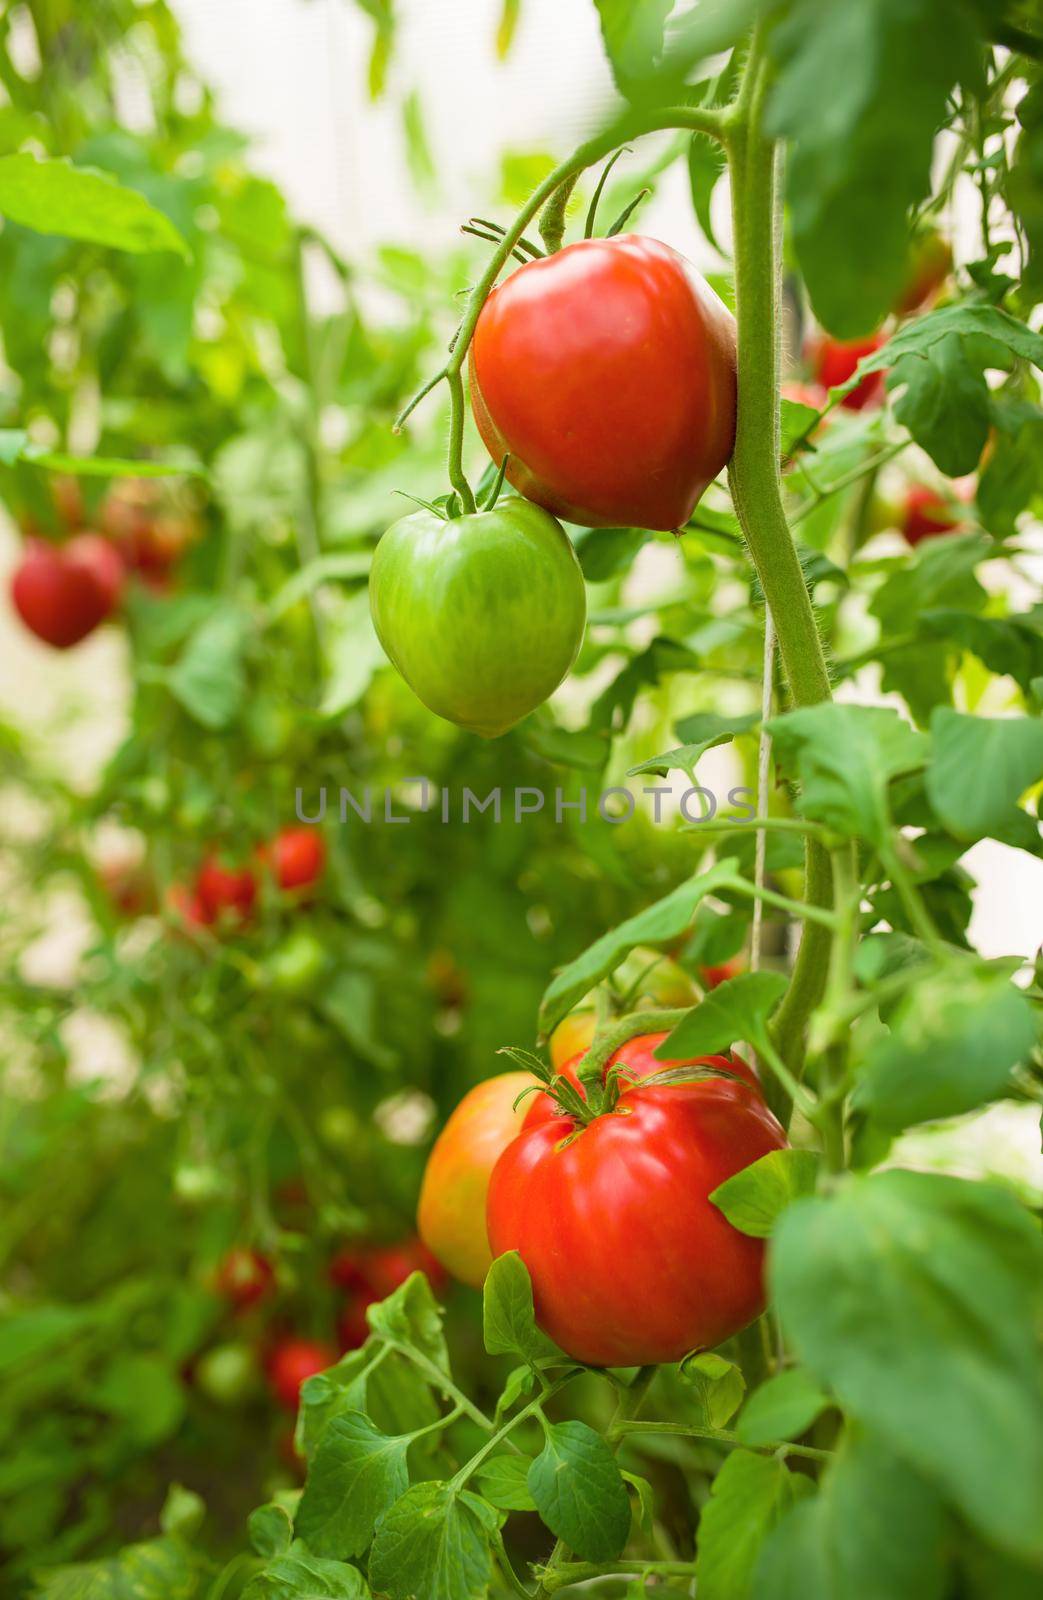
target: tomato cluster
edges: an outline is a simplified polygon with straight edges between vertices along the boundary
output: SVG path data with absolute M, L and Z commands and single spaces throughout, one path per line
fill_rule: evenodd
M 667 1034 L 637 1035 L 610 1056 L 604 1076 L 615 1078 L 619 1096 L 588 1122 L 561 1111 L 553 1095 L 540 1092 L 522 1112 L 514 1102 L 531 1081 L 525 1073 L 507 1073 L 473 1089 L 450 1118 L 431 1155 L 420 1200 L 419 1225 L 426 1241 L 453 1274 L 476 1285 L 495 1256 L 517 1249 L 531 1276 L 537 1321 L 569 1355 L 595 1365 L 637 1365 L 678 1360 L 693 1349 L 717 1344 L 752 1321 L 763 1308 L 763 1245 L 733 1228 L 708 1196 L 733 1173 L 786 1143 L 784 1132 L 767 1108 L 753 1069 L 735 1055 L 666 1062 L 654 1056 Z M 644 1082 L 668 1068 L 693 1068 L 688 1081 Z M 586 1098 L 577 1073 L 581 1054 L 563 1066 L 562 1075 Z
M 11 598 L 18 616 L 34 635 L 55 649 L 71 649 L 119 611 L 128 578 L 132 575 L 154 588 L 166 589 L 173 566 L 196 534 L 195 519 L 163 508 L 155 485 L 146 480 L 123 480 L 111 489 L 90 520 L 76 479 L 57 477 L 52 481 L 53 510 L 62 537 L 57 541 L 43 536 L 33 521 L 25 521 L 26 544 L 11 580 Z
M 252 862 L 229 865 L 218 851 L 212 850 L 206 855 L 191 884 L 174 884 L 170 890 L 168 904 L 176 919 L 189 928 L 245 923 L 252 916 L 260 888 L 260 873 L 269 872 L 280 891 L 301 898 L 320 881 L 326 865 L 326 847 L 322 834 L 314 827 L 285 827 L 268 843 L 255 849 Z

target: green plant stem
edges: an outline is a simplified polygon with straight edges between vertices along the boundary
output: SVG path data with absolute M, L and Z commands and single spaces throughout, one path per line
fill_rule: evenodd
M 460 1411 L 490 1434 L 498 1432 L 496 1424 L 469 1399 L 438 1366 L 413 1346 L 389 1339 L 384 1341 L 387 1349 L 392 1350 L 406 1358 L 422 1372 L 431 1385 L 446 1397 L 452 1400 Z
M 547 1401 L 581 1373 L 582 1369 L 576 1367 L 548 1386 L 535 1398 L 498 1428 L 490 1439 L 460 1468 L 451 1481 L 451 1486 L 455 1489 L 462 1488 L 478 1467 L 508 1436 L 515 1428 L 529 1417 L 535 1415 L 542 1417 L 542 1408 Z
M 447 466 L 450 483 L 460 498 L 465 514 L 473 514 L 476 510 L 476 502 L 462 465 L 463 440 L 465 420 L 465 405 L 462 376 L 458 367 L 454 369 L 451 362 L 445 371 L 451 398 L 451 410 Z
M 777 630 L 779 649 L 791 701 L 797 708 L 830 699 L 829 676 L 809 594 L 785 514 L 782 497 L 779 430 L 779 220 L 776 187 L 777 147 L 762 133 L 761 122 L 767 84 L 766 71 L 755 36 L 738 101 L 729 116 L 727 134 L 731 179 L 737 318 L 738 408 L 736 442 L 729 473 L 734 504 Z M 798 1078 L 803 1066 L 805 1028 L 808 1017 L 821 996 L 829 942 L 828 927 L 812 916 L 805 927 L 790 986 L 776 1016 L 774 1031 L 781 1055 Z M 817 839 L 809 839 L 806 847 L 805 896 L 808 908 L 823 909 L 831 903 L 830 859 Z
M 638 1420 L 624 1422 L 617 1427 L 620 1434 L 626 1435 L 642 1433 L 694 1438 L 720 1444 L 730 1448 L 741 1448 L 772 1455 L 793 1455 L 811 1460 L 824 1461 L 831 1459 L 831 1452 L 783 1441 L 756 1445 L 747 1443 L 731 1432 L 682 1423 L 643 1421 Z
M 820 1073 L 821 1096 L 815 1122 L 821 1136 L 827 1170 L 837 1173 L 846 1167 L 843 1100 L 847 1076 L 847 1042 L 850 1029 L 839 1019 L 854 987 L 853 963 L 858 933 L 858 917 L 861 897 L 855 853 L 849 845 L 839 845 L 832 852 L 832 868 L 838 929 L 832 945 L 822 1014 L 823 1052 Z

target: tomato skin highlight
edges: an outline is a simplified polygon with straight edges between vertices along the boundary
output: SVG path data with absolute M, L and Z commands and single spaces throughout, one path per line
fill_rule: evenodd
M 538 506 L 512 496 L 488 511 L 446 520 L 426 511 L 416 512 L 389 527 L 378 544 L 371 568 L 369 591 L 373 624 L 386 654 L 421 701 L 434 713 L 486 738 L 497 737 L 542 703 L 565 678 L 582 644 L 586 613 L 586 591 L 578 558 L 562 526 Z
M 485 1222 L 486 1197 L 492 1169 L 504 1148 L 521 1130 L 527 1101 L 515 1111 L 514 1100 L 534 1082 L 529 1072 L 513 1071 L 490 1078 L 472 1088 L 455 1108 L 435 1142 L 426 1165 L 418 1204 L 417 1223 L 420 1237 L 442 1266 L 457 1279 L 479 1289 L 492 1262 Z
M 598 1117 L 582 1130 L 570 1117 L 554 1117 L 527 1129 L 504 1152 L 492 1173 L 486 1214 L 493 1256 L 517 1249 L 531 1275 L 537 1322 L 568 1355 L 593 1365 L 639 1365 L 678 1361 L 692 1349 L 714 1347 L 752 1321 L 764 1309 L 763 1242 L 736 1231 L 707 1197 L 726 1178 L 786 1143 L 785 1135 L 757 1092 L 744 1083 L 713 1078 L 692 1084 L 647 1087 L 640 1083 L 622 1093 L 614 1112 Z
M 838 341 L 823 333 L 809 343 L 808 357 L 812 366 L 815 381 L 826 390 L 843 384 L 852 376 L 860 361 L 881 347 L 887 341 L 884 334 L 878 333 L 868 337 L 851 341 Z M 844 409 L 860 410 L 881 404 L 884 397 L 884 373 L 879 371 L 866 376 L 840 403 Z
M 588 526 L 630 525 L 665 531 L 682 527 L 707 487 L 726 465 L 734 447 L 736 419 L 735 319 L 694 267 L 668 245 L 636 234 L 581 241 L 517 269 L 488 297 L 477 323 L 469 357 L 471 403 L 478 430 L 495 462 L 510 454 L 506 477 L 525 496 L 560 517 Z

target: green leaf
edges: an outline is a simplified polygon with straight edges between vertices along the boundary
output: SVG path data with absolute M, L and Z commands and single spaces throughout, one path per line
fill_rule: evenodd
M 729 1178 L 710 1193 L 709 1198 L 724 1214 L 732 1226 L 753 1237 L 765 1238 L 771 1235 L 782 1212 L 794 1201 L 814 1192 L 818 1169 L 818 1157 L 814 1152 L 789 1148 L 770 1152 Z
M 546 990 L 541 1004 L 539 1024 L 541 1034 L 545 1037 L 588 991 L 615 969 L 632 948 L 641 945 L 659 946 L 673 943 L 687 930 L 698 906 L 704 899 L 735 878 L 735 862 L 726 859 L 704 873 L 680 885 L 668 895 L 604 935 L 557 975 Z
M 127 1546 L 112 1558 L 59 1566 L 38 1574 L 33 1593 L 37 1600 L 199 1600 L 207 1567 L 203 1559 L 177 1537 L 164 1537 Z
M 498 1509 L 510 1511 L 534 1511 L 536 1506 L 528 1487 L 527 1480 L 530 1458 L 523 1455 L 503 1455 L 492 1457 L 482 1464 L 476 1475 L 483 1497 Z
M 212 731 L 229 727 L 241 709 L 246 689 L 246 678 L 243 664 L 247 635 L 247 622 L 242 612 L 230 605 L 222 605 L 201 623 L 190 636 L 178 660 L 166 675 L 169 690 L 194 720 Z
M 159 1523 L 163 1534 L 191 1538 L 200 1528 L 205 1518 L 206 1510 L 205 1502 L 199 1494 L 177 1483 L 173 1483 L 168 1490 L 166 1498 L 160 1512 Z
M 560 1353 L 550 1339 L 537 1328 L 534 1316 L 532 1286 L 528 1272 L 518 1252 L 510 1251 L 494 1260 L 486 1277 L 483 1293 L 483 1331 L 486 1350 L 491 1354 L 521 1355 L 527 1362 L 533 1363 Z
M 748 1040 L 756 1045 L 765 1038 L 767 1020 L 786 991 L 787 981 L 784 975 L 775 972 L 760 971 L 739 975 L 720 984 L 690 1010 L 654 1053 L 662 1061 L 682 1061 L 726 1051 L 738 1040 Z
M 892 1031 L 873 1044 L 860 1070 L 852 1105 L 868 1113 L 879 1126 L 894 1133 L 920 1122 L 962 1114 L 1001 1094 L 1009 1084 L 1011 1069 L 1026 1058 L 1037 1040 L 1032 1007 L 1024 995 L 1005 978 L 992 975 L 970 976 L 962 970 L 919 979 L 903 1000 L 892 1020 Z
M 302 1454 L 311 1459 L 324 1430 L 334 1416 L 366 1408 L 368 1370 L 372 1362 L 372 1351 L 365 1349 L 350 1351 L 332 1367 L 308 1380 L 301 1388 L 295 1436 L 295 1443 Z
M 688 175 L 693 208 L 704 236 L 716 249 L 720 249 L 713 227 L 711 213 L 711 197 L 726 165 L 725 151 L 719 142 L 696 132 L 691 138 L 688 148 Z
M 757 1558 L 765 1537 L 799 1496 L 810 1492 L 811 1482 L 790 1472 L 782 1461 L 737 1449 L 728 1457 L 712 1482 L 710 1498 L 702 1510 L 697 1537 L 696 1587 L 701 1600 L 760 1600 L 752 1581 Z
M 371 1541 L 377 1519 L 403 1494 L 408 1486 L 407 1454 L 410 1442 L 409 1435 L 389 1437 L 378 1431 L 366 1416 L 356 1411 L 333 1418 L 323 1434 L 310 1467 L 295 1523 L 295 1531 L 317 1555 L 345 1559 L 362 1554 Z
M 660 64 L 665 44 L 665 24 L 673 8 L 674 0 L 647 0 L 636 6 L 629 0 L 595 0 L 605 49 L 617 87 L 625 96 L 637 84 L 652 77 Z
M 653 536 L 649 531 L 630 527 L 578 529 L 574 541 L 584 577 L 590 583 L 605 582 L 629 570 L 639 552 Z
M 799 777 L 802 788 L 799 804 L 803 814 L 844 834 L 881 845 L 889 834 L 888 784 L 893 777 L 916 770 L 926 760 L 927 740 L 890 708 L 829 703 L 789 712 L 768 722 L 780 762 Z
M 0 157 L 0 215 L 40 233 L 61 235 L 135 253 L 172 251 L 188 259 L 188 246 L 169 218 L 150 204 L 140 192 L 124 187 L 107 174 L 88 168 L 76 168 L 66 159 L 44 160 L 25 152 Z
M 837 1396 L 844 1409 L 880 1435 L 896 1453 L 923 1473 L 988 1540 L 1025 1559 L 1043 1559 L 1043 1433 L 1038 1424 L 1043 1398 L 1036 1343 L 1043 1277 L 1043 1243 L 1037 1226 L 1010 1193 L 944 1176 L 894 1170 L 850 1179 L 833 1196 L 803 1200 L 786 1211 L 773 1240 L 769 1272 L 783 1328 L 800 1360 Z
M 412 1486 L 388 1511 L 377 1530 L 369 1561 L 370 1582 L 375 1591 L 388 1594 L 392 1600 L 482 1600 L 491 1576 L 490 1538 L 496 1531 L 495 1513 L 480 1498 L 466 1491 L 455 1491 L 449 1484 L 429 1481 Z
M 283 1555 L 289 1551 L 293 1537 L 293 1519 L 287 1507 L 277 1502 L 270 1502 L 254 1510 L 247 1519 L 248 1534 L 251 1546 L 258 1555 L 267 1558 Z
M 129 1436 L 141 1446 L 155 1446 L 176 1432 L 183 1418 L 185 1409 L 185 1391 L 183 1383 L 167 1361 L 160 1356 L 130 1351 L 115 1356 L 90 1391 L 91 1404 L 117 1418 Z
M 970 842 L 988 835 L 1005 824 L 1023 791 L 1043 780 L 1043 721 L 1022 717 L 994 718 L 966 715 L 943 706 L 936 709 L 931 718 L 932 751 L 926 774 L 926 788 L 933 810 L 950 833 Z
M 892 1600 L 904 1595 L 921 1600 L 939 1600 L 948 1592 L 948 1520 L 936 1491 L 876 1437 L 862 1433 L 846 1437 L 837 1457 L 828 1465 L 815 1500 L 804 1500 L 786 1516 L 765 1543 L 756 1570 L 756 1600 Z
M 704 1351 L 686 1357 L 679 1367 L 680 1374 L 693 1392 L 697 1420 L 708 1428 L 723 1429 L 741 1404 L 745 1391 L 745 1381 L 741 1369 L 714 1352 Z
M 821 5 L 819 0 L 796 0 L 768 36 L 778 69 L 766 112 L 770 132 L 788 136 L 787 195 L 796 250 L 817 317 L 838 337 L 851 337 L 873 331 L 900 296 L 907 268 L 909 210 L 928 194 L 935 134 L 945 118 L 947 96 L 958 79 L 972 84 L 981 78 L 972 9 L 948 0 L 860 0 L 859 4 Z M 843 94 L 825 92 L 826 86 L 843 83 Z
M 334 720 L 358 703 L 378 670 L 386 660 L 372 624 L 368 592 L 364 589 L 349 598 L 329 621 L 327 644 L 327 681 L 319 709 L 320 716 Z
M 949 609 L 925 612 L 919 619 L 920 632 L 931 638 L 941 638 L 977 656 L 991 672 L 1013 677 L 1025 694 L 1030 693 L 1033 680 L 1043 673 L 1043 631 L 1038 615 L 1029 613 L 1025 616 L 987 617 Z
M 534 1502 L 544 1524 L 583 1560 L 606 1561 L 619 1557 L 628 1540 L 631 1520 L 629 1498 L 615 1458 L 602 1436 L 582 1422 L 570 1421 L 547 1426 L 544 1450 L 530 1465 L 527 1482 Z
M 737 1437 L 745 1444 L 755 1446 L 769 1445 L 781 1440 L 795 1440 L 810 1427 L 830 1404 L 829 1398 L 802 1367 L 782 1371 L 770 1378 L 750 1395 L 734 1427 Z
M 393 1341 L 417 1349 L 442 1372 L 449 1374 L 449 1356 L 442 1327 L 443 1313 L 435 1300 L 426 1276 L 417 1270 L 385 1300 L 369 1307 L 367 1314 L 370 1325 L 376 1334 Z
M 729 742 L 737 735 L 750 729 L 758 720 L 756 715 L 725 717 L 712 713 L 698 713 L 677 724 L 677 733 L 689 742 L 660 756 L 653 757 L 630 769 L 626 775 L 631 777 L 648 772 L 664 776 L 672 769 L 684 771 L 694 785 L 696 763 L 706 751 Z
M 289 1551 L 272 1559 L 263 1570 L 252 1578 L 243 1591 L 242 1600 L 370 1600 L 370 1591 L 361 1573 L 354 1566 L 313 1555 L 301 1541 L 295 1541 Z

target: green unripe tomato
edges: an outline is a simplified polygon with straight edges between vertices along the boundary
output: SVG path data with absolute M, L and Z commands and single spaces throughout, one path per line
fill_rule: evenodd
M 521 498 L 509 498 L 490 510 L 443 521 L 436 513 L 420 510 L 389 527 L 376 549 L 370 576 L 370 601 L 375 628 L 388 657 L 428 709 L 488 739 L 500 735 L 543 702 L 564 679 L 582 643 L 586 612 L 585 586 L 576 554 L 561 525 L 550 514 Z
M 258 1365 L 254 1351 L 244 1343 L 235 1342 L 216 1346 L 204 1353 L 198 1360 L 195 1370 L 196 1383 L 201 1392 L 219 1404 L 233 1405 L 247 1398 L 257 1385 Z
M 289 994 L 303 994 L 313 990 L 328 966 L 328 956 L 323 943 L 312 933 L 304 928 L 292 932 L 280 943 L 265 961 L 263 971 L 269 987 L 278 992 Z

